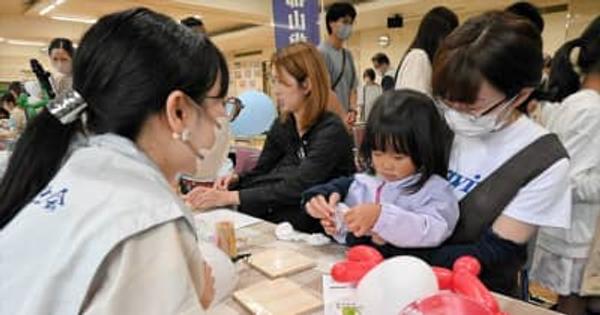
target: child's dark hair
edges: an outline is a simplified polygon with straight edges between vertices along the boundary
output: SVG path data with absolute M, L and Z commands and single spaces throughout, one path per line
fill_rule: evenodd
M 390 147 L 397 153 L 404 154 L 410 156 L 421 178 L 415 185 L 413 189 L 418 190 L 434 174 L 446 178 L 447 174 L 450 149 L 453 134 L 437 109 L 432 99 L 422 93 L 407 89 L 386 92 L 376 100 L 368 118 L 365 136 L 360 148 L 360 158 L 367 168 L 369 173 L 374 174 L 371 152 L 375 150 L 385 151 Z
M 363 74 L 363 78 L 366 77 L 367 77 L 372 81 L 374 81 L 376 77 L 376 73 L 375 72 L 372 68 L 369 68 L 365 70 Z

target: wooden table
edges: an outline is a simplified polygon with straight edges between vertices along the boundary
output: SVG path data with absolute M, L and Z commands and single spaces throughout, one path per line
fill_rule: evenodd
M 295 250 L 304 255 L 316 260 L 317 266 L 312 269 L 286 277 L 295 282 L 311 293 L 320 298 L 322 294 L 322 275 L 328 273 L 332 264 L 344 258 L 346 248 L 337 244 L 332 244 L 316 247 L 299 243 L 285 242 L 276 240 L 274 233 L 275 225 L 265 222 L 237 230 L 237 236 L 246 239 L 245 244 L 240 244 L 240 253 L 248 252 L 255 253 L 265 249 L 278 248 Z M 521 301 L 497 295 L 502 310 L 509 314 L 546 315 L 559 314 Z M 237 289 L 242 289 L 269 278 L 242 262 L 238 262 L 237 267 L 239 277 Z M 212 310 L 209 314 L 218 315 L 252 314 L 231 298 Z M 321 308 L 310 314 L 323 314 L 323 309 Z

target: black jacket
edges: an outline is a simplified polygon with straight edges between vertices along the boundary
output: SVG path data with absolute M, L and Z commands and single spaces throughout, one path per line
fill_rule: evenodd
M 300 202 L 302 192 L 315 185 L 324 183 L 334 178 L 351 175 L 354 171 L 353 141 L 343 122 L 335 114 L 327 112 L 320 117 L 301 138 L 297 132 L 293 115 L 283 123 L 279 120 L 275 121 L 268 133 L 264 148 L 254 169 L 246 174 L 241 174 L 238 186 L 233 188 L 239 189 L 240 195 L 240 211 L 275 222 L 288 221 L 301 230 L 313 230 L 303 225 L 309 221 Z

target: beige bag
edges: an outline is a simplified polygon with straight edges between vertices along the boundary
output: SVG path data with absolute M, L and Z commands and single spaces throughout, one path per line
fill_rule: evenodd
M 597 226 L 590 250 L 589 257 L 585 269 L 581 286 L 580 295 L 585 296 L 600 296 L 600 227 L 600 215 L 598 218 Z

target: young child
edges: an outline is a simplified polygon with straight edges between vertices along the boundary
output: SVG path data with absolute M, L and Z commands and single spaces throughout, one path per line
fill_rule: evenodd
M 360 157 L 367 170 L 350 178 L 337 179 L 329 183 L 311 188 L 303 194 L 303 200 L 307 200 L 306 209 L 311 216 L 320 220 L 325 231 L 339 242 L 351 245 L 368 242 L 399 248 L 433 247 L 442 243 L 452 234 L 459 217 L 458 202 L 449 183 L 445 179 L 448 169 L 448 161 L 451 142 L 451 132 L 430 98 L 423 94 L 412 90 L 387 91 L 377 100 L 368 118 L 365 138 L 360 148 Z M 343 197 L 343 203 L 338 204 Z

